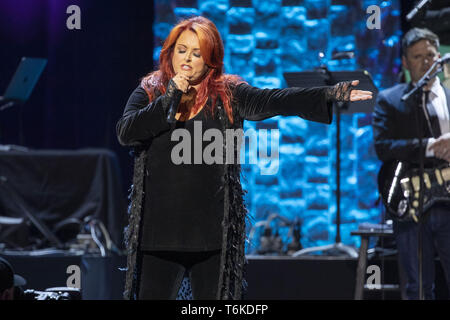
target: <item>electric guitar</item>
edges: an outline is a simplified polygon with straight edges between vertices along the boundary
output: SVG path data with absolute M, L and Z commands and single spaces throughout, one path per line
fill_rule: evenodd
M 405 221 L 412 220 L 419 222 L 419 211 L 420 177 L 419 168 L 405 162 L 394 161 L 394 162 L 385 164 L 382 166 L 378 175 L 378 185 L 380 194 L 388 213 L 395 219 Z M 437 202 L 450 202 L 450 168 L 449 164 L 444 164 L 437 167 L 424 169 L 423 212 L 424 212 Z

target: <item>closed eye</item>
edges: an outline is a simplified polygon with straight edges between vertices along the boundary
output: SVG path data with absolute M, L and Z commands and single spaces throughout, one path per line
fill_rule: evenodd
M 194 56 L 198 58 L 202 57 L 201 56 L 201 54 L 199 53 L 193 53 Z M 180 54 L 183 54 L 187 52 L 184 50 L 178 50 L 179 55 Z

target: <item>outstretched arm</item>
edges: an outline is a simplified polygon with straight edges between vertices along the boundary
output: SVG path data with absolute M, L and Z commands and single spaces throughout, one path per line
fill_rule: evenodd
M 237 85 L 233 92 L 233 96 L 237 103 L 237 108 L 240 115 L 243 119 L 252 120 L 261 120 L 279 115 L 288 116 L 299 116 L 307 120 L 315 121 L 330 124 L 332 119 L 332 101 L 357 101 L 371 99 L 373 94 L 369 91 L 355 90 L 352 88 L 360 82 L 354 81 L 352 82 L 343 82 L 331 87 L 302 88 L 296 87 L 281 89 L 260 89 L 244 83 Z

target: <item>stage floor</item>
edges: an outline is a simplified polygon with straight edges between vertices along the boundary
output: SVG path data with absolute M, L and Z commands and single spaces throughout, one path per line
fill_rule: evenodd
M 246 271 L 246 278 L 249 287 L 244 298 L 245 300 L 352 300 L 354 295 L 357 259 L 345 257 L 323 256 L 303 256 L 299 257 L 279 256 L 263 256 L 247 255 L 248 263 Z M 46 288 L 66 286 L 68 277 L 67 268 L 72 265 L 80 266 L 81 273 L 82 299 L 87 300 L 121 300 L 124 281 L 124 272 L 120 271 L 126 264 L 126 256 L 117 256 L 101 257 L 97 255 L 83 255 L 79 256 L 63 255 L 44 256 L 10 255 L 0 254 L 12 263 L 16 273 L 22 275 L 28 283 L 25 289 L 45 290 Z M 398 275 L 397 261 L 395 256 L 386 256 L 383 261 L 378 258 L 369 260 L 367 266 L 374 264 L 379 266 L 382 271 L 382 283 L 399 284 Z M 448 296 L 440 263 L 436 265 L 436 298 L 445 300 Z M 400 291 L 374 292 L 365 291 L 365 299 L 377 300 L 382 299 L 390 300 L 401 299 Z

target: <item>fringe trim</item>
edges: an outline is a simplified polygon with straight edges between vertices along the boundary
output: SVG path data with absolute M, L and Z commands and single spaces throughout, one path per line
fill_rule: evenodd
M 129 223 L 124 232 L 124 236 L 125 246 L 127 250 L 127 263 L 124 293 L 123 292 L 124 299 L 131 300 L 136 300 L 137 298 L 137 265 L 136 261 L 138 252 L 139 236 L 141 220 L 143 209 L 145 167 L 147 156 L 146 150 L 141 150 L 135 158 L 134 164 L 133 185 L 131 186 L 130 193 L 128 198 L 131 202 L 128 208 Z
M 244 202 L 244 197 L 245 193 L 240 182 L 240 177 L 241 169 L 240 164 L 225 164 L 223 176 L 224 190 L 224 213 L 222 225 L 223 234 L 222 245 L 221 267 L 219 277 L 219 285 L 217 298 L 221 300 L 241 300 L 246 286 L 243 276 L 245 262 L 246 218 L 248 212 Z M 225 116 L 223 106 L 219 111 L 222 121 L 222 125 L 223 135 L 230 124 Z M 235 123 L 235 128 L 242 128 L 242 120 L 234 115 Z M 235 145 L 235 155 L 239 154 L 236 143 Z M 224 155 L 226 158 L 226 146 L 224 143 Z

